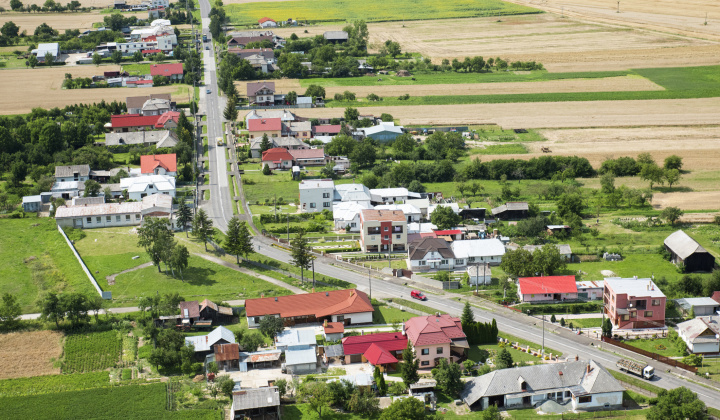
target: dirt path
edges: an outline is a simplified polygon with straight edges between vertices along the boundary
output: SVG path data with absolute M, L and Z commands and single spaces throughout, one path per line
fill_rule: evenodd
M 286 289 L 296 294 L 304 294 L 308 292 L 296 287 L 289 284 L 271 277 L 260 274 L 246 268 L 237 266 L 236 264 L 230 263 L 219 258 L 200 253 L 193 253 L 193 255 L 200 257 L 209 261 L 237 271 L 260 279 Z
M 142 264 L 132 268 L 122 271 L 118 273 L 107 276 L 106 277 L 107 282 L 108 280 L 108 285 L 114 285 L 115 283 L 115 278 L 119 275 L 134 271 L 152 266 L 153 264 L 152 262 L 149 262 Z

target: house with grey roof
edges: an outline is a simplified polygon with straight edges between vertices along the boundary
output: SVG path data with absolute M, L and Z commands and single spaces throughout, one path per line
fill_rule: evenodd
M 234 333 L 228 329 L 222 326 L 215 329 L 206 335 L 198 336 L 185 337 L 185 345 L 188 346 L 192 344 L 194 347 L 195 353 L 208 354 L 213 351 L 213 346 L 220 344 L 236 343 Z
M 83 181 L 83 182 L 88 180 L 90 175 L 90 169 L 89 165 L 86 164 L 82 165 L 58 166 L 55 167 L 55 181 L 59 183 L 62 182 Z
M 269 137 L 268 139 L 271 145 L 271 148 L 281 147 L 287 150 L 295 150 L 310 149 L 309 145 L 300 139 L 293 137 Z M 253 158 L 261 158 L 261 153 L 262 137 L 258 137 L 250 140 L 250 150 Z
M 264 388 L 250 388 L 233 391 L 232 398 L 232 418 L 237 419 L 251 418 L 252 419 L 281 419 L 280 399 L 280 395 L 277 387 L 266 387 Z
M 492 405 L 506 409 L 532 408 L 551 400 L 561 404 L 567 403 L 575 410 L 583 410 L 612 409 L 621 407 L 624 389 L 616 379 L 600 364 L 592 360 L 587 360 L 502 369 L 468 380 L 461 394 L 462 399 L 472 410 L 483 410 Z
M 515 220 L 527 218 L 529 214 L 529 206 L 527 202 L 508 202 L 504 204 L 491 210 L 493 216 L 500 219 L 505 220 Z
M 452 270 L 455 268 L 455 255 L 450 245 L 445 239 L 430 237 L 424 237 L 417 241 L 411 242 L 408 246 L 408 266 L 411 271 Z
M 105 146 L 138 145 L 144 146 L 149 145 L 154 145 L 158 148 L 172 148 L 176 146 L 179 140 L 174 132 L 169 130 L 161 130 L 157 131 L 139 131 L 119 133 L 110 132 L 105 134 Z
M 699 317 L 677 324 L 677 330 L 678 334 L 682 340 L 686 343 L 688 351 L 694 354 L 717 354 L 720 350 L 720 316 L 707 316 Z
M 695 317 L 710 315 L 715 315 L 720 309 L 720 303 L 709 297 L 699 297 L 697 298 L 682 298 L 673 300 L 674 303 L 683 314 L 686 315 L 694 314 Z
M 315 373 L 317 370 L 317 357 L 316 348 L 313 346 L 295 346 L 285 350 L 285 363 L 283 364 L 288 374 L 294 375 Z
M 347 31 L 327 31 L 322 35 L 326 40 L 332 43 L 340 43 L 347 42 L 349 38 Z
M 685 272 L 712 271 L 715 265 L 715 258 L 695 240 L 681 230 L 677 230 L 664 240 L 665 249 L 671 254 L 671 262 L 678 265 L 683 265 L 685 268 Z

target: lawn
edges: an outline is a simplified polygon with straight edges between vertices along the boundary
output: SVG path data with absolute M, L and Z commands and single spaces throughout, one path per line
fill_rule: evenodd
M 490 145 L 483 148 L 477 148 L 469 150 L 468 153 L 470 155 L 493 155 L 516 154 L 524 154 L 529 153 L 527 149 L 524 145 L 520 144 L 502 144 L 498 145 Z
M 275 4 L 264 2 L 225 5 L 225 9 L 232 25 L 256 25 L 258 20 L 265 16 L 275 19 L 279 19 L 285 16 L 296 16 L 298 20 L 308 22 L 348 22 L 358 20 L 370 22 L 436 19 L 500 16 L 534 13 L 541 13 L 539 10 L 496 0 L 451 0 L 440 3 L 427 0 L 412 1 L 408 0 L 394 0 L 390 2 L 377 0 L 345 2 L 337 0 L 302 0 Z
M 679 357 L 684 355 L 678 351 L 675 344 L 667 338 L 653 338 L 650 339 L 625 340 L 624 343 L 631 346 L 650 352 L 669 357 Z
M 433 314 L 437 312 L 443 314 L 447 312 L 440 311 L 425 305 L 411 301 L 403 299 L 397 298 L 393 298 L 392 301 L 397 304 L 408 307 L 408 308 L 427 313 L 428 314 Z
M 650 254 L 632 254 L 626 255 L 622 261 L 611 261 L 585 262 L 568 264 L 566 270 L 556 274 L 576 275 L 578 281 L 583 280 L 600 280 L 605 277 L 601 274 L 601 270 L 610 270 L 618 276 L 628 278 L 635 276 L 642 278 L 651 278 L 654 274 L 655 278 L 666 277 L 669 281 L 673 281 L 681 277 L 672 263 L 663 259 L 662 256 L 656 253 Z M 578 275 L 579 270 L 583 273 Z M 661 240 L 658 244 L 662 244 Z
M 417 315 L 410 313 L 406 312 L 399 309 L 382 304 L 381 306 L 374 305 L 373 320 L 373 324 L 391 324 L 395 322 L 402 322 L 406 321 L 411 318 L 415 317 Z
M 703 358 L 702 366 L 698 367 L 698 373 L 709 378 L 710 379 L 715 381 L 720 382 L 720 360 L 717 359 Z M 709 372 L 709 376 L 705 376 L 708 374 Z
M 145 385 L 134 385 L 97 388 L 86 390 L 63 392 L 29 396 L 0 398 L 0 404 L 3 408 L 3 417 L 10 419 L 76 419 L 81 418 L 104 419 L 126 419 L 131 418 L 138 419 L 142 418 L 151 419 L 223 419 L 222 411 L 212 410 L 186 410 L 170 411 L 166 410 L 168 393 L 166 384 L 162 383 Z
M 313 411 L 308 404 L 291 404 L 282 406 L 282 420 L 296 420 L 319 419 L 317 412 Z M 326 407 L 323 411 L 323 415 L 321 418 L 325 420 L 356 420 L 375 419 L 379 417 L 378 415 L 372 416 L 361 415 L 349 413 L 338 413 Z
M 37 312 L 36 300 L 46 292 L 80 292 L 88 294 L 96 293 L 93 287 L 63 237 L 58 231 L 54 219 L 29 217 L 22 219 L 2 219 L 3 231 L 3 239 L 0 248 L 0 290 L 15 295 L 24 313 Z
M 99 371 L 97 372 L 40 376 L 0 380 L 0 398 L 4 397 L 34 395 L 60 392 L 102 387 L 110 385 L 109 371 Z
M 152 266 L 117 276 L 115 285 L 107 287 L 112 291 L 114 301 L 129 302 L 134 302 L 137 298 L 157 293 L 163 294 L 177 292 L 187 300 L 201 300 L 206 298 L 216 301 L 221 301 L 259 297 L 263 294 L 270 296 L 287 295 L 289 291 L 254 277 L 244 274 L 195 256 L 191 255 L 188 268 L 184 272 L 184 281 L 178 273 L 174 279 L 170 272 L 159 273 L 157 267 Z
M 131 228 L 127 227 L 112 228 L 90 229 L 84 231 L 87 236 L 83 239 L 76 242 L 76 248 L 100 285 L 104 286 L 106 282 L 106 276 L 119 273 L 124 270 L 139 266 L 150 261 L 149 257 L 142 247 L 137 246 L 138 236 L 130 232 Z M 137 260 L 132 258 L 138 256 Z
M 502 346 L 498 343 L 496 344 L 472 345 L 471 344 L 468 357 L 472 360 L 477 361 L 479 360 L 478 353 L 480 348 L 489 351 L 491 358 L 495 357 L 502 348 L 506 348 L 512 356 L 515 363 L 524 361 L 527 362 L 541 362 L 540 358 L 513 348 L 509 344 Z M 518 342 L 521 346 L 525 346 L 529 345 L 531 349 L 539 349 L 543 346 L 539 343 L 530 342 L 507 334 L 500 334 L 500 337 L 506 338 L 512 342 Z M 561 355 L 562 353 L 545 346 L 545 354 Z
M 579 319 L 571 319 L 567 321 L 568 323 L 572 322 L 574 328 L 597 328 L 601 327 L 602 318 L 581 318 Z

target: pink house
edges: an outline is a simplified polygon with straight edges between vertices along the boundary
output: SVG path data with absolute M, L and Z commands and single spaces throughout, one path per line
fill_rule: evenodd
M 460 319 L 447 314 L 415 317 L 405 322 L 403 326 L 403 334 L 407 335 L 408 339 L 412 343 L 416 356 L 420 360 L 420 369 L 430 369 L 436 366 L 440 359 L 446 359 L 451 362 L 458 362 L 464 359 L 469 348 L 467 338 L 462 328 Z
M 665 313 L 666 297 L 651 279 L 624 278 L 606 278 L 604 282 L 604 313 L 609 317 L 615 328 L 622 329 L 657 328 L 665 327 Z
M 578 299 L 578 293 L 574 274 L 566 276 L 525 277 L 518 279 L 518 295 L 521 302 L 540 302 L 555 301 L 574 300 Z

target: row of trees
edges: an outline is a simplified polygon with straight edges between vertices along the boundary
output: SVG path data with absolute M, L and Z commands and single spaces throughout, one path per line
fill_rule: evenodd
M 533 252 L 520 248 L 506 252 L 502 259 L 501 268 L 507 273 L 515 277 L 526 277 L 542 275 L 552 275 L 556 272 L 564 270 L 567 264 L 565 259 L 560 253 L 555 245 L 551 244 L 546 244 Z
M 174 237 L 169 220 L 164 218 L 147 217 L 144 221 L 143 226 L 138 228 L 138 246 L 142 246 L 149 255 L 151 260 L 157 267 L 159 272 L 161 272 L 161 263 L 165 263 L 167 269 L 171 270 L 173 277 L 175 276 L 175 270 L 178 270 L 184 282 L 183 270 L 187 268 L 189 263 L 189 252 L 185 246 L 178 244 Z

